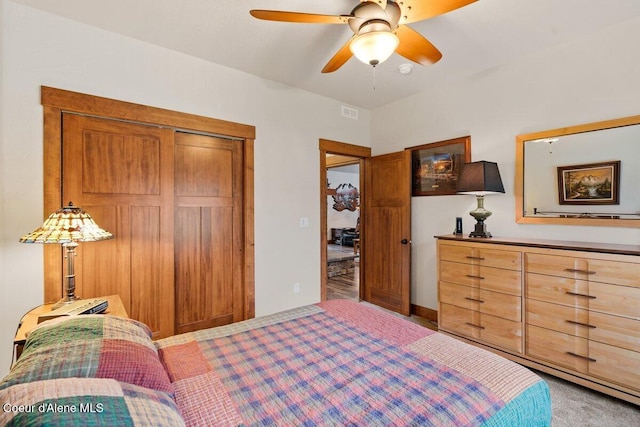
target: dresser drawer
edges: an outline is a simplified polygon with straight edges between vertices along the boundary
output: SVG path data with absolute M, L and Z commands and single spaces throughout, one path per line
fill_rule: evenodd
M 442 302 L 459 307 L 519 322 L 522 318 L 521 297 L 486 290 L 479 288 L 472 287 L 445 282 L 440 282 L 439 293 L 439 298 Z
M 584 280 L 595 282 L 615 284 L 640 288 L 640 263 L 636 263 L 582 258 L 566 256 L 527 253 L 525 256 L 525 271 L 528 272 L 561 277 Z
M 594 376 L 609 380 L 640 391 L 640 353 L 633 351 L 591 341 L 589 344 L 589 355 L 596 361 L 589 364 L 589 373 Z
M 533 357 L 553 363 L 557 365 L 583 373 L 588 373 L 588 340 L 586 339 L 530 325 L 526 326 L 526 354 Z
M 500 318 L 493 316 L 443 303 L 440 303 L 439 328 L 446 332 L 454 333 L 465 337 L 521 353 L 522 351 L 522 323 Z
M 527 355 L 538 358 L 569 369 L 620 384 L 637 390 L 640 389 L 640 353 L 596 342 L 566 334 L 528 325 L 526 351 Z
M 576 307 L 640 320 L 640 288 L 614 285 L 574 279 L 554 277 L 538 274 L 527 273 L 525 288 L 526 297 L 543 301 Z
M 439 255 L 441 260 L 492 267 L 521 271 L 521 252 L 464 246 L 459 246 L 453 245 L 439 244 Z
M 444 281 L 506 293 L 518 296 L 521 296 L 521 271 L 508 270 L 490 267 L 446 261 L 441 261 L 439 265 L 440 267 L 440 279 Z
M 640 351 L 640 321 L 590 311 L 582 309 L 539 301 L 527 299 L 526 320 L 528 324 L 533 325 L 575 336 L 635 351 Z

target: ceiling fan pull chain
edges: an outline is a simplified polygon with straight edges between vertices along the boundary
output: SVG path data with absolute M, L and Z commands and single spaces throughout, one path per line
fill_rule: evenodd
M 375 92 L 376 88 L 376 66 L 372 67 L 373 71 L 373 89 Z

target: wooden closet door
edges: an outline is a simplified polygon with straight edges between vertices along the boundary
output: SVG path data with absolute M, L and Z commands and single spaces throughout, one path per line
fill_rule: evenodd
M 63 119 L 62 162 L 62 196 L 65 204 L 70 201 L 86 210 L 101 227 L 115 235 L 112 240 L 79 244 L 76 262 L 77 294 L 84 298 L 115 294 L 120 295 L 129 316 L 148 324 L 156 339 L 174 334 L 174 311 L 173 215 L 174 211 L 173 188 L 173 130 L 69 114 L 64 114 Z
M 175 273 L 176 299 L 176 325 L 178 333 L 231 323 L 243 319 L 243 205 L 242 142 L 201 135 L 177 133 L 175 139 Z

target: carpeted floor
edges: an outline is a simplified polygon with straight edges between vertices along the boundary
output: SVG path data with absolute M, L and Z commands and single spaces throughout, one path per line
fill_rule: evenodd
M 600 393 L 566 381 L 541 372 L 536 372 L 546 380 L 550 388 L 552 403 L 552 427 L 623 427 L 640 426 L 640 407 L 632 404 Z

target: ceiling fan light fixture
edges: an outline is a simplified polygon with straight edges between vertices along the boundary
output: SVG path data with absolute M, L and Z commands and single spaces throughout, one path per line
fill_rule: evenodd
M 399 44 L 399 39 L 395 34 L 389 31 L 370 31 L 356 36 L 352 41 L 350 45 L 351 52 L 363 63 L 375 66 L 387 60 L 395 51 Z

